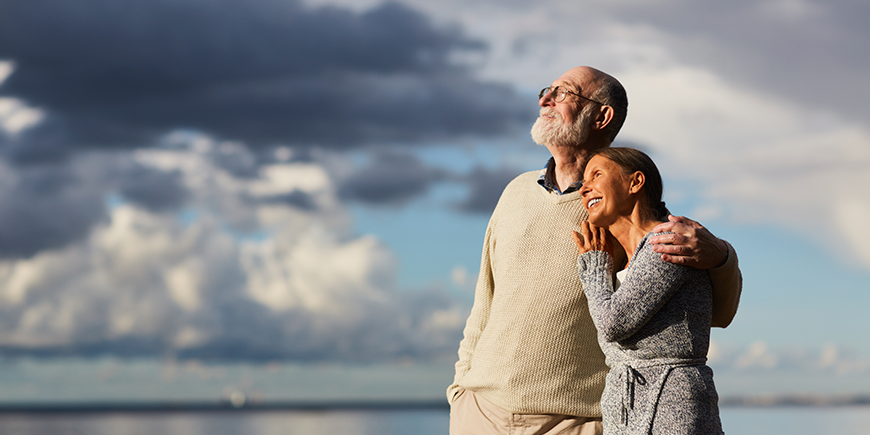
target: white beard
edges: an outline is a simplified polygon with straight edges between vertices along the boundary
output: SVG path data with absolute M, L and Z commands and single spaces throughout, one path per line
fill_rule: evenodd
M 547 146 L 549 145 L 575 147 L 586 142 L 590 132 L 590 127 L 587 121 L 589 115 L 584 108 L 574 122 L 570 124 L 563 123 L 561 114 L 549 108 L 542 108 L 540 112 L 541 115 L 532 126 L 531 135 L 533 139 L 537 144 Z M 555 116 L 551 119 L 542 116 L 546 115 Z

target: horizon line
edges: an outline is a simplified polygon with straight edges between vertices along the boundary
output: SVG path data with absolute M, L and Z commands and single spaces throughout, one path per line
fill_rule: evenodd
M 283 400 L 234 402 L 223 399 L 214 401 L 202 400 L 165 400 L 93 401 L 58 401 L 0 402 L 0 414 L 27 413 L 111 413 L 130 412 L 135 413 L 249 411 L 292 411 L 315 412 L 339 411 L 438 410 L 450 410 L 446 399 L 388 399 L 316 400 L 303 401 Z M 870 406 L 870 394 L 835 395 L 803 394 L 760 394 L 754 395 L 725 397 L 719 400 L 719 407 L 823 407 Z

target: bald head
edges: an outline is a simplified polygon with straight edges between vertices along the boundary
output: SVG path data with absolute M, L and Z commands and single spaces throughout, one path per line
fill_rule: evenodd
M 560 79 L 566 82 L 574 83 L 579 86 L 584 97 L 612 108 L 613 114 L 612 118 L 601 131 L 606 143 L 611 143 L 615 138 L 623 125 L 627 115 L 627 109 L 628 103 L 625 89 L 616 78 L 595 68 L 587 66 L 578 66 L 566 72 Z
M 572 82 L 584 88 L 597 87 L 606 80 L 615 81 L 617 80 L 609 75 L 595 68 L 587 66 L 579 66 L 571 69 L 564 73 L 560 78 L 566 81 Z

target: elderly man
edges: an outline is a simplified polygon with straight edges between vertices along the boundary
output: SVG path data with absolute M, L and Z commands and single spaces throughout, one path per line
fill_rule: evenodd
M 570 235 L 587 216 L 579 190 L 584 167 L 592 151 L 611 145 L 626 117 L 628 104 L 625 90 L 616 79 L 591 67 L 577 67 L 565 73 L 539 95 L 540 115 L 531 130 L 534 141 L 547 147 L 552 155 L 544 170 L 521 174 L 506 187 L 487 227 L 473 308 L 468 319 L 460 345 L 455 380 L 446 393 L 451 404 L 450 434 L 454 435 L 471 434 L 600 434 L 602 430 L 599 402 L 607 370 L 576 269 L 577 252 Z M 666 261 L 709 270 L 714 286 L 713 326 L 726 327 L 735 314 L 743 283 L 733 248 L 690 219 L 671 217 L 671 222 L 660 224 L 655 230 L 675 232 L 651 241 Z

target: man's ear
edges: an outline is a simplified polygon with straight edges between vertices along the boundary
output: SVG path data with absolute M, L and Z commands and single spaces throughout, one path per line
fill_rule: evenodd
M 595 124 L 594 125 L 596 129 L 601 130 L 605 128 L 612 120 L 614 116 L 615 110 L 610 106 L 606 105 L 602 105 L 599 110 L 598 114 L 595 120 Z
M 629 193 L 634 194 L 640 192 L 645 183 L 645 175 L 642 171 L 637 171 L 629 176 L 630 185 L 629 186 Z

